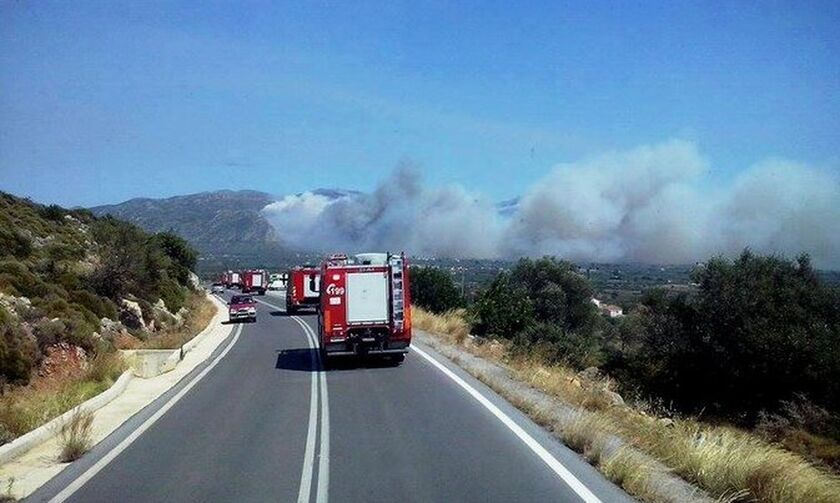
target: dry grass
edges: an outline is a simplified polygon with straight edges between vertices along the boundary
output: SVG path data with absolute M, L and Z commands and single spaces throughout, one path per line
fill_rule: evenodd
M 429 312 L 417 306 L 412 306 L 412 322 L 414 326 L 424 331 L 431 332 L 444 337 L 450 342 L 459 344 L 463 343 L 469 334 L 470 327 L 464 318 L 465 311 L 461 309 L 450 311 L 441 315 L 437 315 Z
M 487 344 L 476 345 L 467 339 L 468 327 L 463 319 L 453 320 L 459 313 L 448 313 L 444 318 L 423 312 L 423 325 L 416 326 L 442 337 L 448 343 L 459 341 L 461 346 L 478 355 L 505 364 L 515 378 L 581 409 L 583 412 L 561 425 L 553 424 L 548 414 L 532 407 L 496 386 L 486 376 L 476 375 L 541 424 L 550 428 L 569 446 L 582 453 L 606 475 L 631 493 L 647 501 L 657 501 L 657 492 L 650 485 L 654 468 L 649 462 L 626 448 L 604 457 L 604 439 L 611 434 L 619 436 L 643 452 L 658 460 L 684 479 L 693 483 L 720 501 L 739 501 L 823 503 L 840 502 L 840 478 L 810 463 L 802 457 L 749 432 L 726 426 L 712 425 L 689 419 L 662 420 L 641 410 L 623 406 L 615 406 L 609 395 L 614 383 L 606 379 L 584 379 L 566 367 L 545 364 L 538 358 L 512 358 L 498 350 L 488 351 Z M 455 334 L 441 333 L 448 327 L 458 327 Z
M 90 362 L 83 375 L 69 379 L 37 378 L 28 386 L 16 388 L 0 396 L 0 430 L 2 443 L 8 442 L 44 424 L 90 398 L 108 389 L 125 369 L 125 365 L 116 353 L 106 353 L 96 357 Z
M 74 461 L 86 453 L 92 447 L 92 425 L 94 416 L 92 412 L 76 409 L 72 414 L 69 420 L 59 428 L 58 433 L 60 446 L 59 461 L 65 463 Z
M 139 346 L 146 349 L 177 349 L 197 335 L 207 327 L 215 314 L 217 309 L 214 303 L 207 298 L 205 294 L 199 292 L 195 292 L 188 295 L 185 305 L 188 311 L 182 325 L 176 329 L 167 330 L 150 338 Z

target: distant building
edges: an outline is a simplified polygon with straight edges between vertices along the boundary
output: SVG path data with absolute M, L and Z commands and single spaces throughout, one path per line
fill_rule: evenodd
M 602 314 L 610 317 L 611 318 L 615 318 L 624 316 L 623 309 L 618 306 L 607 304 L 593 297 L 590 302 L 594 304 L 599 310 Z

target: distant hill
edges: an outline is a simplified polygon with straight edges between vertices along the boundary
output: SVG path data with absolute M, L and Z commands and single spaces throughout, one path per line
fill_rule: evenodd
M 257 242 L 261 243 L 277 241 L 274 229 L 267 220 L 260 215 L 260 209 L 277 199 L 266 193 L 248 190 L 236 191 L 222 190 L 160 199 L 142 198 L 132 199 L 118 204 L 92 207 L 91 211 L 97 215 L 109 214 L 136 224 L 147 230 L 157 232 L 171 229 L 191 242 L 203 251 L 213 251 L 246 242 L 251 243 Z
M 267 193 L 250 190 L 222 190 L 172 197 L 163 199 L 141 198 L 132 199 L 118 204 L 100 206 L 89 208 L 97 216 L 109 214 L 133 223 L 149 231 L 156 232 L 170 230 L 185 238 L 203 254 L 198 267 L 204 271 L 241 266 L 267 266 L 272 267 L 296 263 L 302 255 L 290 251 L 283 246 L 274 228 L 260 212 L 265 206 L 279 199 Z M 331 198 L 342 197 L 353 192 L 336 189 L 317 189 L 312 192 Z

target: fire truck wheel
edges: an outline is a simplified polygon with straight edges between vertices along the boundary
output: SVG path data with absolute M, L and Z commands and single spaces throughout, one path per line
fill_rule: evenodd
M 396 354 L 398 355 L 393 355 L 391 356 L 391 360 L 395 365 L 399 365 L 401 363 L 405 360 L 405 354 Z

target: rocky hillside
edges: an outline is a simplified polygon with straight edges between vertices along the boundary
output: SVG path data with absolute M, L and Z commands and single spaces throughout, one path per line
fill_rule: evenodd
M 197 279 L 190 271 L 195 266 L 197 254 L 184 240 L 171 233 L 149 234 L 132 224 L 109 217 L 96 217 L 88 210 L 68 210 L 55 206 L 44 206 L 0 192 L 0 387 L 25 384 L 42 371 L 44 362 L 55 346 L 77 348 L 87 354 L 111 353 L 118 344 L 120 336 L 144 340 L 160 332 L 179 327 L 186 313 L 183 308 Z

